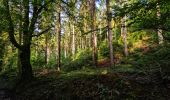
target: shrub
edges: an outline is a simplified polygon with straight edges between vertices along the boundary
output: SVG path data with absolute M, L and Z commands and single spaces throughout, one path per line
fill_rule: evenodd
M 34 56 L 32 53 L 31 59 L 31 63 L 33 67 L 33 68 L 37 69 L 35 68 L 44 67 L 41 65 L 45 65 L 45 58 L 43 54 L 44 53 L 39 53 L 39 55 L 37 57 L 34 53 Z
M 63 67 L 62 68 L 63 70 L 68 72 L 69 71 L 78 70 L 84 68 L 82 67 L 87 67 L 91 65 L 92 65 L 92 51 L 88 49 L 86 50 L 81 50 L 76 54 L 74 58 L 76 59 L 71 59 L 67 58 L 68 60 L 67 62 L 66 59 L 64 63 L 63 61 Z
M 107 42 L 106 41 L 105 39 L 100 45 L 99 48 L 99 53 L 100 55 L 99 56 L 100 58 L 109 57 L 109 47 Z M 114 55 L 117 54 L 123 54 L 123 47 L 120 43 L 116 42 L 113 42 L 113 51 Z

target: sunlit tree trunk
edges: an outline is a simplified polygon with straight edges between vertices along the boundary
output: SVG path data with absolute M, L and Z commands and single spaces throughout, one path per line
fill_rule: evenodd
M 57 42 L 58 40 L 57 47 L 57 70 L 60 71 L 61 65 L 61 13 L 59 10 L 58 14 L 57 18 L 58 16 L 57 21 L 57 35 L 56 33 L 57 37 Z
M 72 25 L 72 54 L 74 57 L 76 49 L 75 40 L 75 27 L 73 21 L 71 25 Z
M 97 66 L 97 60 L 98 56 L 97 58 L 98 53 L 97 48 L 97 40 L 96 27 L 96 13 L 95 0 L 91 0 L 91 25 L 92 23 L 91 27 L 92 31 L 92 36 L 93 50 L 93 65 L 96 66 Z
M 110 28 L 112 28 L 111 24 L 112 18 L 112 14 L 110 10 L 110 0 L 106 0 L 107 12 L 107 27 L 108 35 L 108 39 L 110 54 L 110 65 L 113 66 L 113 52 L 112 39 L 112 29 Z
M 50 35 L 46 34 L 45 39 L 45 45 L 46 43 L 45 50 L 45 59 L 46 67 L 48 65 L 50 56 L 50 52 L 49 41 L 49 36 Z
M 121 33 L 123 38 L 124 46 L 124 55 L 127 56 L 128 56 L 128 52 L 127 43 L 127 33 L 126 20 L 126 16 L 124 16 L 121 21 L 122 21 L 121 29 Z
M 87 13 L 86 15 L 87 11 L 86 13 L 87 8 L 87 4 L 86 6 L 87 1 L 82 1 L 81 5 L 80 6 L 80 16 L 82 16 L 83 20 L 82 19 L 83 24 L 83 28 L 82 26 L 80 31 L 81 43 L 81 49 L 85 49 L 86 47 L 86 35 L 84 34 L 86 31 L 86 17 Z
M 72 35 L 71 22 L 69 20 L 69 29 L 68 40 L 69 38 L 68 42 L 69 40 L 68 45 L 69 56 L 73 55 L 72 54 L 72 37 L 71 33 Z
M 67 42 L 65 41 L 63 41 L 64 43 L 63 42 L 64 46 L 64 57 L 67 58 L 67 50 L 68 46 L 67 48 Z
M 159 44 L 162 44 L 164 39 L 163 38 L 163 34 L 162 36 L 163 30 L 160 28 L 163 26 L 159 25 L 157 31 L 158 36 L 158 40 Z M 160 7 L 159 0 L 158 0 L 157 7 L 157 18 L 160 19 L 161 15 Z
M 117 29 L 117 26 L 115 20 L 114 23 L 115 21 L 114 28 L 114 42 L 117 42 L 117 31 L 116 33 Z

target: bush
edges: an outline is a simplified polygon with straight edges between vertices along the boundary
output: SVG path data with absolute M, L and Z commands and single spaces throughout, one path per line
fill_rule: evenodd
M 109 58 L 109 51 L 110 53 L 108 44 L 105 39 L 100 45 L 99 48 L 99 55 L 100 53 L 99 57 L 102 58 L 106 57 Z M 123 54 L 123 46 L 120 44 L 116 42 L 114 42 L 113 45 L 113 51 L 114 55 L 117 54 Z
M 151 48 L 149 52 L 144 55 L 145 54 L 140 53 L 139 52 L 137 57 L 137 54 L 133 56 L 134 61 L 137 61 L 134 64 L 135 67 L 136 65 L 136 68 L 141 69 L 139 70 L 143 69 L 147 71 L 160 71 L 160 69 L 164 72 L 162 73 L 166 72 L 170 72 L 170 67 L 169 69 L 170 61 L 170 46 L 166 45 L 162 46 L 160 46 L 152 48 Z
M 66 59 L 64 63 L 63 61 L 63 66 L 62 67 L 63 71 L 65 71 L 69 72 L 70 71 L 82 69 L 83 67 L 87 67 L 91 65 L 92 65 L 92 51 L 88 49 L 86 50 L 82 50 L 78 52 L 75 56 L 76 57 L 72 57 L 76 59 L 71 59 L 67 58 L 67 62 Z
M 38 53 L 40 54 L 36 57 L 35 53 L 34 56 L 32 53 L 31 59 L 31 63 L 33 67 L 33 68 L 37 68 L 44 67 L 41 65 L 45 65 L 45 58 L 43 54 L 44 53 Z

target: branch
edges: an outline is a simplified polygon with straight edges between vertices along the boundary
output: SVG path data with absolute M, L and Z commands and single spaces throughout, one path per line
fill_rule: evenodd
M 43 34 L 47 32 L 52 28 L 50 27 L 48 27 L 48 28 L 43 31 L 42 31 L 36 35 L 32 35 L 32 37 L 38 37 Z
M 43 9 L 47 7 L 47 5 L 54 1 L 55 0 L 49 0 L 48 2 L 43 5 L 41 5 L 39 9 L 38 9 L 36 13 L 37 15 L 40 14 Z
M 39 9 L 37 6 L 37 0 L 33 1 L 35 2 L 33 6 L 34 6 L 33 9 L 33 16 L 31 20 L 31 25 L 30 23 L 29 31 L 31 35 L 31 37 L 34 31 L 35 24 L 37 20 L 38 16 L 42 11 L 45 7 L 46 9 L 46 6 L 52 2 L 54 1 L 52 0 L 49 1 L 43 5 L 41 5 Z
M 83 35 L 89 34 L 90 33 L 95 32 L 101 29 L 99 28 L 98 28 L 94 30 L 91 30 L 82 34 Z M 106 29 L 107 27 L 108 26 L 101 28 L 102 29 Z M 112 27 L 111 29 L 113 29 Z
M 6 12 L 5 17 L 8 23 L 8 30 L 9 38 L 11 42 L 16 48 L 21 49 L 22 49 L 22 46 L 18 44 L 15 38 L 14 33 L 14 26 L 11 16 L 9 9 L 9 5 L 8 0 L 3 0 L 3 3 L 6 9 Z
M 38 7 L 37 6 L 37 0 L 35 0 L 33 6 L 33 16 L 31 20 L 31 22 L 29 28 L 30 36 L 33 34 L 34 30 L 35 24 L 37 21 L 38 16 L 37 11 Z
M 69 7 L 70 7 L 69 3 L 68 3 L 63 0 L 61 0 L 61 2 Z

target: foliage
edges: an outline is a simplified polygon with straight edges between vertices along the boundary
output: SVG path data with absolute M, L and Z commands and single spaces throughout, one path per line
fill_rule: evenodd
M 129 17 L 128 26 L 130 26 L 136 28 L 136 30 L 144 30 L 146 29 L 157 30 L 158 27 L 162 26 L 161 28 L 165 31 L 169 31 L 169 27 L 168 23 L 170 19 L 168 17 L 170 13 L 169 12 L 169 8 L 170 6 L 168 6 L 170 3 L 168 0 L 160 1 L 156 0 L 152 0 L 143 2 L 140 0 L 136 0 L 136 2 L 130 2 L 124 5 L 122 8 L 117 6 L 113 7 L 116 9 L 116 15 L 117 17 L 126 15 L 126 13 Z M 158 11 L 157 5 L 159 4 L 161 10 L 160 11 L 161 15 L 159 19 L 157 16 L 157 9 Z
M 106 40 L 105 40 L 100 44 L 99 48 L 99 52 L 100 56 L 98 57 L 103 58 L 108 57 L 109 59 L 109 48 Z M 116 54 L 123 54 L 123 45 L 122 41 L 118 42 L 114 42 L 112 43 L 113 47 L 114 56 Z
M 0 88 L 3 89 L 4 88 L 11 89 L 15 87 L 17 79 L 17 69 L 15 68 L 11 68 L 13 69 L 9 69 L 3 70 L 0 74 Z
M 92 56 L 92 52 L 89 48 L 88 50 L 82 50 L 78 52 L 72 60 L 66 60 L 68 61 L 64 60 L 67 62 L 63 62 L 63 70 L 66 71 L 78 70 L 84 68 L 82 67 L 87 67 L 92 65 L 92 58 L 91 54 Z
M 137 73 L 135 77 L 133 74 L 115 73 L 113 72 L 105 74 L 100 74 L 100 70 L 101 72 L 107 69 L 84 69 L 82 70 L 69 72 L 67 73 L 61 73 L 58 77 L 56 74 L 52 77 L 47 76 L 39 78 L 26 84 L 21 85 L 17 88 L 16 93 L 18 98 L 20 98 L 25 99 L 26 97 L 32 99 L 38 99 L 43 97 L 43 100 L 47 100 L 51 99 L 55 100 L 60 99 L 69 99 L 73 100 L 78 99 L 87 99 L 85 98 L 92 99 L 112 100 L 129 99 L 131 100 L 136 99 L 165 99 L 164 94 L 166 90 L 161 90 L 163 91 L 158 93 L 159 89 L 163 89 L 162 85 L 157 88 L 154 84 L 155 83 L 148 83 L 141 79 L 141 75 L 142 76 L 146 79 L 146 75 L 142 75 L 138 74 Z M 134 81 L 130 79 L 134 77 Z
M 45 67 L 45 62 L 44 56 L 43 53 L 39 53 L 39 56 L 37 56 L 33 55 L 31 61 L 34 68 L 41 68 Z M 42 66 L 43 64 L 44 66 Z
M 22 100 L 31 98 L 37 100 L 74 99 L 72 100 L 78 99 L 113 100 L 132 100 L 136 99 L 143 100 L 147 99 L 148 100 L 166 100 L 170 92 L 168 87 L 170 78 L 170 23 L 170 0 L 102 0 L 96 0 L 96 7 L 91 4 L 93 0 L 12 0 L 0 0 L 0 72 L 0 88 L 14 88 L 15 86 L 17 96 Z M 113 55 L 114 61 L 114 67 L 109 67 L 110 63 L 109 54 L 110 52 L 108 36 L 110 36 L 109 27 L 111 28 L 112 36 Z M 23 82 L 16 87 L 16 83 L 18 76 L 18 71 L 22 71 L 25 81 L 33 74 L 36 78 L 27 82 Z M 98 66 L 94 66 L 93 59 L 92 59 L 95 47 L 98 52 Z M 159 27 L 164 39 L 162 44 L 158 44 L 159 37 L 158 33 Z M 61 60 L 61 70 L 56 71 L 58 64 L 60 58 Z M 94 37 L 93 33 L 96 33 L 97 37 L 97 43 L 94 43 L 93 39 Z M 20 59 L 22 62 L 22 66 L 18 66 L 19 57 L 22 58 L 27 57 L 24 59 Z M 127 43 L 128 55 L 123 56 L 126 49 L 126 45 Z M 106 1 L 110 1 L 110 6 L 107 5 Z M 111 25 L 109 26 L 107 19 L 109 19 Z M 107 8 L 111 10 L 111 12 L 107 12 Z M 92 9 L 96 11 L 92 14 Z M 61 28 L 61 33 L 57 31 Z M 127 33 L 123 32 L 127 28 Z M 61 40 L 58 38 L 61 34 Z M 157 16 L 159 12 L 161 16 Z M 62 18 L 58 18 L 60 14 Z M 125 22 L 123 20 L 126 15 Z M 11 40 L 12 44 L 7 40 Z M 95 17 L 92 21 L 92 16 Z M 62 23 L 59 25 L 59 20 Z M 59 47 L 59 42 L 62 45 Z M 62 51 L 60 53 L 58 48 Z M 93 46 L 97 44 L 97 47 Z

